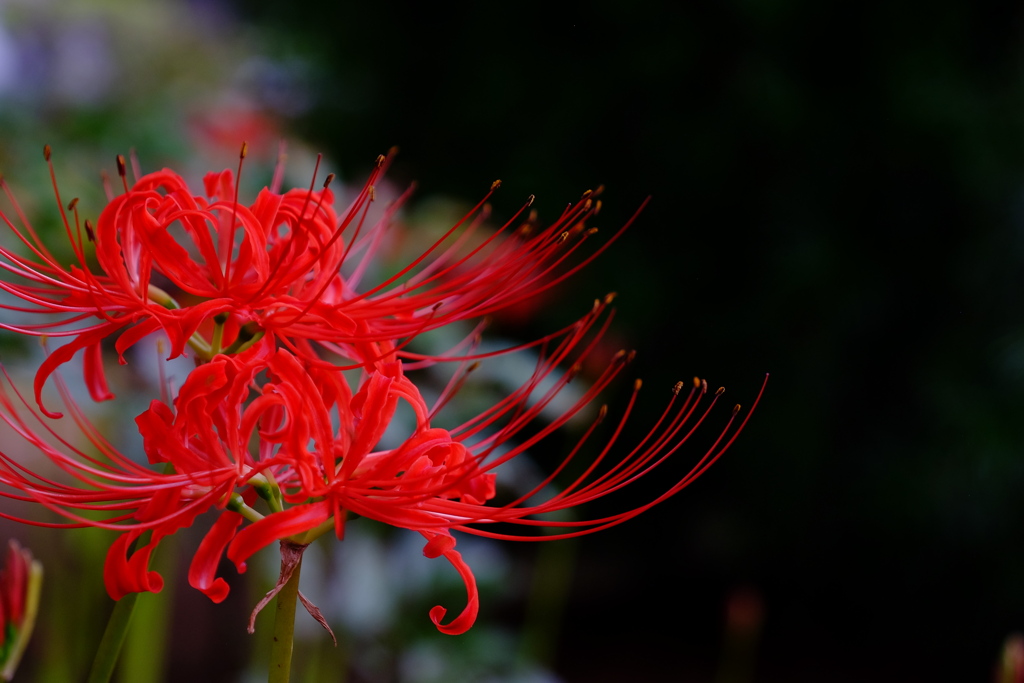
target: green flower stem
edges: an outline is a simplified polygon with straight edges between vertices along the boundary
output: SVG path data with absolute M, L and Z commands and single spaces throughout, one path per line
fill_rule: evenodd
M 187 342 L 199 358 L 205 361 L 209 361 L 213 356 L 212 350 L 208 343 L 197 333 L 191 336 Z
M 255 323 L 250 322 L 242 326 L 235 340 L 230 346 L 223 350 L 223 353 L 229 355 L 242 352 L 250 347 L 264 336 L 264 331 L 260 329 Z
M 91 668 L 87 683 L 106 683 L 110 681 L 128 630 L 139 593 L 129 593 L 116 602 Z
M 151 301 L 169 310 L 175 310 L 180 309 L 180 306 L 173 297 L 163 290 L 151 284 L 149 284 L 147 292 L 147 298 Z
M 233 344 L 235 354 L 246 350 L 262 339 L 265 333 L 263 331 L 259 331 L 250 339 L 246 342 L 239 345 L 237 347 Z
M 256 522 L 265 517 L 257 511 L 246 505 L 241 495 L 232 492 L 226 504 L 226 509 L 240 514 L 246 519 L 252 522 Z
M 294 627 L 301 563 L 301 556 L 294 568 L 292 575 L 276 597 L 275 612 L 275 620 L 268 683 L 288 683 L 290 676 L 291 663 L 293 651 Z
M 264 499 L 272 512 L 279 512 L 283 510 L 283 498 L 279 487 L 271 472 L 269 470 L 262 474 L 257 474 L 250 478 L 249 482 L 260 497 Z
M 222 341 L 223 339 L 224 326 L 228 318 L 227 314 L 223 313 L 215 315 L 214 319 L 215 325 L 211 342 L 210 341 L 211 357 L 216 355 L 221 352 Z
M 296 536 L 292 536 L 287 540 L 303 545 L 308 545 L 327 532 L 335 530 L 335 518 L 332 516 L 316 527 Z M 342 511 L 343 516 L 346 511 Z

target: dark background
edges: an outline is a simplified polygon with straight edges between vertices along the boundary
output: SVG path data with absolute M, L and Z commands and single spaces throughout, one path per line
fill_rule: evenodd
M 760 597 L 764 620 L 756 648 L 756 681 L 987 680 L 1007 634 L 1024 626 L 1022 523 L 1024 519 L 1024 338 L 1020 310 L 1024 168 L 1023 10 L 1017 3 L 832 3 L 747 1 L 718 3 L 488 3 L 409 6 L 393 2 L 357 3 L 237 3 L 242 16 L 274 31 L 281 54 L 313 55 L 316 105 L 297 121 L 297 131 L 342 159 L 367 161 L 394 144 L 401 149 L 392 177 L 418 181 L 422 194 L 481 195 L 495 176 L 506 181 L 495 206 L 510 214 L 526 194 L 536 193 L 543 218 L 596 183 L 606 185 L 603 229 L 622 224 L 648 194 L 654 198 L 633 229 L 569 288 L 569 299 L 619 291 L 618 330 L 640 350 L 635 372 L 652 385 L 698 374 L 728 387 L 731 398 L 749 404 L 766 372 L 772 373 L 765 398 L 735 448 L 690 490 L 623 527 L 584 540 L 554 664 L 565 680 L 723 680 L 725 603 L 738 588 Z
M 221 66 L 230 72 L 237 40 L 256 41 L 263 56 L 244 84 L 289 135 L 325 152 L 346 181 L 360 182 L 378 154 L 399 146 L 390 179 L 419 185 L 409 209 L 439 194 L 474 202 L 500 177 L 494 215 L 510 217 L 533 192 L 541 219 L 553 219 L 585 189 L 605 185 L 597 239 L 606 239 L 652 197 L 628 233 L 519 327 L 498 330 L 528 338 L 568 324 L 598 295 L 618 291 L 615 337 L 639 352 L 628 374 L 644 378 L 641 407 L 622 443 L 639 442 L 676 380 L 698 375 L 729 389 L 717 411 L 667 469 L 613 500 L 594 502 L 585 514 L 610 514 L 651 500 L 690 468 L 724 424 L 732 401 L 749 406 L 770 372 L 766 395 L 734 447 L 692 487 L 634 520 L 577 542 L 513 546 L 512 565 L 527 571 L 483 601 L 479 634 L 496 624 L 521 637 L 525 658 L 549 667 L 566 683 L 617 681 L 813 682 L 828 681 L 992 681 L 1005 638 L 1024 627 L 1024 324 L 1019 304 L 1024 256 L 1024 8 L 1019 3 L 743 1 L 669 3 L 426 3 L 251 0 L 193 0 L 146 5 L 185 8 L 195 37 L 172 42 L 156 69 L 137 46 L 156 41 L 125 2 L 116 13 L 124 25 L 96 11 L 37 10 L 35 3 L 10 3 L 6 37 L 22 42 L 21 84 L 0 96 L 0 154 L 10 181 L 48 189 L 38 147 L 52 140 L 63 185 L 94 187 L 96 167 L 136 144 L 146 165 L 159 166 L 188 148 L 167 121 L 193 112 L 199 59 L 222 37 Z M 199 681 L 235 675 L 258 646 L 238 629 L 253 601 L 240 589 L 230 610 L 194 606 L 182 589 L 175 634 L 165 644 L 172 677 Z M 69 107 L 49 66 L 74 39 L 91 35 L 123 63 L 138 57 L 144 77 L 109 76 Z M 46 600 L 91 600 L 109 610 L 98 579 L 107 540 L 53 534 L 36 544 L 80 543 L 96 556 L 81 585 Z M 439 598 L 432 591 L 400 612 L 453 652 L 469 641 L 434 634 L 424 614 Z M 82 650 L 75 660 L 88 661 L 92 627 L 65 643 L 35 639 L 40 652 Z M 220 168 L 231 165 L 237 142 L 204 150 Z M 555 460 L 573 436 L 558 434 L 538 457 Z M 537 582 L 527 608 L 513 599 L 529 581 Z M 628 397 L 628 377 L 609 398 L 614 410 Z M 73 145 L 90 139 L 104 149 L 102 159 Z M 222 139 L 245 134 L 225 115 Z M 144 642 L 141 656 L 157 662 L 156 644 Z M 185 541 L 176 560 L 187 560 L 194 547 Z

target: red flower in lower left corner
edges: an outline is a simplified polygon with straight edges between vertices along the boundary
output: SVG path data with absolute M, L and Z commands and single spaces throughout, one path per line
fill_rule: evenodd
M 0 668 L 0 679 L 11 680 L 32 633 L 38 610 L 43 571 L 41 563 L 34 559 L 31 552 L 12 539 L 9 543 L 4 566 L 0 574 Z

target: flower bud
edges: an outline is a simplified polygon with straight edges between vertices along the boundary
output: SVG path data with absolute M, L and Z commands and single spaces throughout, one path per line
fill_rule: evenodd
M 0 667 L 0 678 L 7 681 L 11 680 L 31 636 L 38 609 L 43 573 L 42 564 L 33 558 L 31 552 L 12 539 L 9 543 L 6 560 L 0 575 Z

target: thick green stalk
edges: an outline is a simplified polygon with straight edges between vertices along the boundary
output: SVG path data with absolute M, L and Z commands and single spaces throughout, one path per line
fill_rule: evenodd
M 87 683 L 108 683 L 111 679 L 120 651 L 125 640 L 139 593 L 129 593 L 116 602 L 91 668 Z
M 288 683 L 290 676 L 291 663 L 293 651 L 294 627 L 301 566 L 301 553 L 290 577 L 276 597 L 274 630 L 268 679 L 269 683 Z M 282 563 L 284 571 L 284 560 Z

